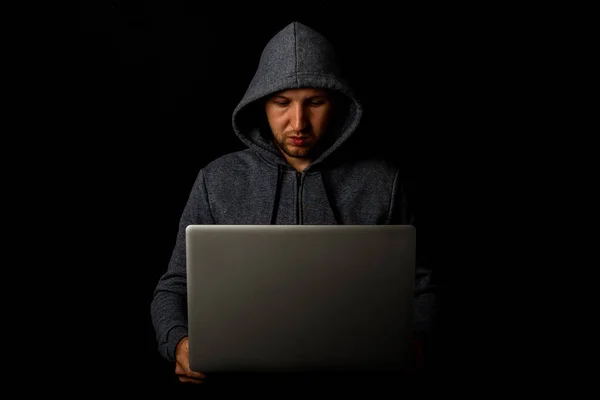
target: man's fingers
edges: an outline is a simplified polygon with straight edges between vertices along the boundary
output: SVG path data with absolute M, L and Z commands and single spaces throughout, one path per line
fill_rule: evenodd
M 200 372 L 196 372 L 189 369 L 188 368 L 186 375 L 187 376 L 191 378 L 200 379 L 205 379 L 205 375 L 204 374 Z
M 188 368 L 185 368 L 179 363 L 176 364 L 175 372 L 177 376 L 181 377 L 185 377 L 195 379 L 204 379 L 205 375 L 202 373 L 193 371 Z
M 196 379 L 185 377 L 179 377 L 179 381 L 182 383 L 197 384 L 203 384 L 204 382 L 204 381 L 200 379 Z

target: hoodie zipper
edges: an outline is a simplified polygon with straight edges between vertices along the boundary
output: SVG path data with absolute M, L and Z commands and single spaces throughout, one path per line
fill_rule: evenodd
M 303 178 L 303 174 L 299 172 L 296 172 L 297 192 L 296 197 L 297 201 L 296 208 L 296 220 L 298 225 L 302 225 L 302 220 L 303 218 L 301 210 L 302 200 L 302 190 Z

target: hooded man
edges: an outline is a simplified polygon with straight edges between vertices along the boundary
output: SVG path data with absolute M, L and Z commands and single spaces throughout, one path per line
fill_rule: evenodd
M 340 73 L 331 43 L 318 32 L 298 22 L 293 22 L 274 35 L 263 50 L 257 70 L 243 97 L 233 112 L 232 123 L 235 134 L 249 148 L 219 157 L 200 170 L 182 214 L 175 246 L 167 271 L 160 279 L 155 290 L 151 311 L 160 354 L 167 360 L 176 364 L 176 373 L 182 382 L 203 382 L 203 371 L 190 371 L 187 336 L 185 227 L 192 224 L 415 224 L 405 195 L 398 168 L 379 158 L 356 157 L 342 146 L 355 132 L 361 120 L 362 105 Z M 428 292 L 430 274 L 422 267 L 417 269 L 416 330 L 418 334 L 428 330 L 433 294 Z

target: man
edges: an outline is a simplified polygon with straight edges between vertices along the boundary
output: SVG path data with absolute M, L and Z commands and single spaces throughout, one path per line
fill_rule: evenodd
M 257 70 L 245 94 L 233 112 L 232 122 L 235 133 L 248 149 L 223 156 L 211 162 L 199 172 L 182 215 L 175 246 L 167 271 L 161 278 L 156 288 L 151 310 L 160 353 L 165 359 L 176 363 L 176 372 L 181 382 L 200 383 L 204 378 L 202 372 L 189 370 L 186 313 L 185 227 L 191 224 L 414 224 L 400 179 L 398 169 L 379 159 L 357 158 L 343 146 L 355 132 L 361 120 L 362 106 L 339 72 L 331 43 L 319 33 L 301 23 L 293 22 L 277 33 L 268 43 L 263 51 Z M 417 299 L 418 309 L 417 316 L 428 315 L 426 298 L 428 294 Z M 428 275 L 418 274 L 418 288 L 426 287 Z M 417 318 L 417 331 L 426 330 L 425 318 Z

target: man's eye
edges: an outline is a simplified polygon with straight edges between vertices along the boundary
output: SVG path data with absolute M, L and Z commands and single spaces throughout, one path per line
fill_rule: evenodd
M 326 103 L 324 102 L 326 101 L 320 100 L 318 101 L 314 101 L 310 102 L 310 105 L 313 106 L 320 106 Z
M 274 103 L 279 106 L 287 106 L 289 103 L 285 101 L 275 101 Z

